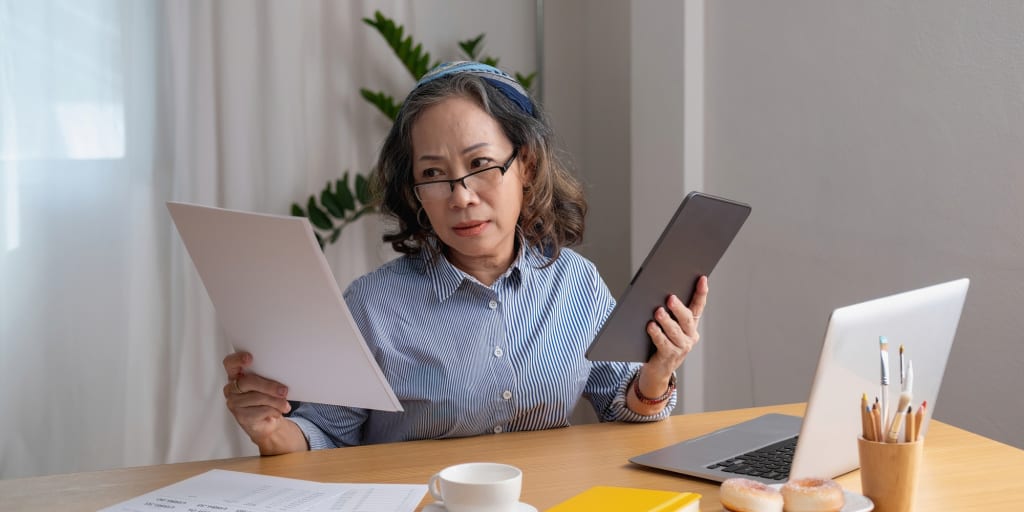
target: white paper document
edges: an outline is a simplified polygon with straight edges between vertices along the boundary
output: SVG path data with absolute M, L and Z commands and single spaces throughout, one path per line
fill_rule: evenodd
M 217 318 L 233 348 L 253 353 L 251 372 L 288 385 L 288 399 L 390 411 L 401 411 L 402 407 L 367 346 L 346 304 L 309 223 L 306 218 L 260 214 L 169 202 L 168 209 L 216 310 Z
M 215 469 L 102 510 L 99 512 L 147 512 L 162 511 L 207 512 L 225 511 L 232 512 L 413 512 L 426 493 L 428 486 L 409 484 L 365 484 L 323 483 L 294 479 Z

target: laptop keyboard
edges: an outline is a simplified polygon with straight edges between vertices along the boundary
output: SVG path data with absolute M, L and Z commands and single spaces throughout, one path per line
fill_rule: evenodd
M 718 469 L 725 472 L 780 481 L 787 481 L 797 441 L 798 435 L 790 438 L 729 459 L 718 462 L 707 466 L 708 469 Z

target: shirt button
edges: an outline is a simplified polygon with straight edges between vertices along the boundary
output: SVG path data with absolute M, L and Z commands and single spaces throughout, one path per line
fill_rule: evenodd
M 496 434 L 500 434 L 503 430 L 504 429 L 500 426 L 496 426 L 493 428 L 493 432 Z
M 503 353 L 503 350 L 500 348 L 502 347 L 495 347 L 494 352 L 493 352 L 495 357 L 502 357 Z
M 498 304 L 495 300 L 491 300 L 488 304 L 488 306 L 491 310 L 495 310 L 498 306 Z
M 506 400 L 507 400 L 511 399 L 513 395 L 511 391 L 509 390 L 505 390 L 502 394 L 502 398 Z

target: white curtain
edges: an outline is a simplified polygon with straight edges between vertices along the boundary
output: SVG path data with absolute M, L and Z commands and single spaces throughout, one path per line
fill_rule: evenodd
M 512 70 L 535 71 L 533 40 L 534 2 L 459 0 L 0 0 L 0 415 L 0 478 L 7 478 L 254 454 L 255 450 L 223 406 L 221 358 L 228 352 L 210 303 L 164 207 L 168 199 L 281 215 L 345 171 L 367 172 L 390 123 L 358 95 L 359 87 L 378 89 L 401 98 L 413 81 L 379 36 L 361 21 L 378 9 L 405 26 L 438 60 L 458 57 L 456 41 L 487 32 L 488 50 Z M 379 240 L 382 225 L 371 216 L 350 227 L 326 253 L 340 286 L 394 256 Z
M 403 93 L 412 83 L 385 45 L 360 20 L 378 8 L 398 20 L 411 19 L 413 2 L 72 0 L 0 0 L 0 384 L 0 478 L 5 478 L 253 454 L 254 450 L 223 406 L 221 358 L 228 352 L 207 296 L 169 220 L 164 204 L 169 199 L 280 215 L 347 169 L 366 173 L 389 123 L 358 95 L 359 86 Z M 373 218 L 352 226 L 326 254 L 341 285 L 392 256 L 379 242 L 380 224 Z

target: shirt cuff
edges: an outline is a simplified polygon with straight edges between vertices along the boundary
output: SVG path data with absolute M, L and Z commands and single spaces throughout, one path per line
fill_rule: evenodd
M 314 424 L 305 418 L 292 416 L 294 417 L 284 418 L 295 423 L 301 430 L 309 446 L 310 450 L 316 450 L 333 448 L 337 447 L 330 440 L 323 431 Z
M 674 409 L 677 402 L 678 390 L 678 386 L 672 393 L 665 406 L 659 413 L 652 415 L 641 415 L 629 409 L 626 400 L 626 393 L 630 384 L 639 372 L 639 368 L 620 384 L 607 415 L 604 421 L 643 422 L 649 422 L 658 421 L 667 418 Z

